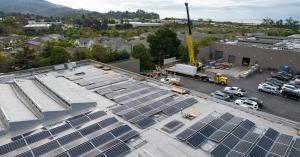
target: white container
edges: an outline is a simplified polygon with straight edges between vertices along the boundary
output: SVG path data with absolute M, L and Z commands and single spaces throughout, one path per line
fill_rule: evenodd
M 197 67 L 189 65 L 183 64 L 176 64 L 174 69 L 175 71 L 175 72 L 187 75 L 194 76 L 197 74 Z

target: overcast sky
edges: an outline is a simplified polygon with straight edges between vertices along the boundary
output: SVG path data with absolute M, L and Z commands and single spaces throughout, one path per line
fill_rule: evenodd
M 177 17 L 181 18 L 186 17 L 185 11 L 184 2 L 188 1 L 190 4 L 190 14 L 193 19 L 204 18 L 211 18 L 215 20 L 228 20 L 241 21 L 258 20 L 267 17 L 276 18 L 274 19 L 292 17 L 299 20 L 300 18 L 300 0 L 47 0 L 54 3 L 63 5 L 78 9 L 81 8 L 94 11 L 105 12 L 111 10 L 118 11 L 116 10 L 123 11 L 127 10 L 130 11 L 134 11 L 138 9 L 142 9 L 146 11 L 152 11 L 160 14 L 161 18 L 168 17 Z

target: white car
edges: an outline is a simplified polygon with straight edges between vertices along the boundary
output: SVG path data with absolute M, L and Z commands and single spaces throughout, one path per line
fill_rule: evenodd
M 300 90 L 300 89 L 293 85 L 288 84 L 284 84 L 282 87 L 282 90 L 290 90 L 296 92 L 298 92 L 299 94 Z
M 225 91 L 233 94 L 237 96 L 242 97 L 246 95 L 246 91 L 238 87 L 225 87 L 224 90 Z
M 258 90 L 262 92 L 264 92 L 275 95 L 276 94 L 278 94 L 278 88 L 273 86 L 271 86 L 267 84 L 262 83 L 258 85 Z
M 259 106 L 257 102 L 247 99 L 246 100 L 238 99 L 235 101 L 235 105 L 236 104 L 240 106 L 256 110 L 260 109 L 259 108 Z

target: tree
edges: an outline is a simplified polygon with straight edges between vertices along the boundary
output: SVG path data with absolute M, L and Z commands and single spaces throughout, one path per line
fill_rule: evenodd
M 72 60 L 77 61 L 83 60 L 90 59 L 92 58 L 91 53 L 89 50 L 84 51 L 80 51 L 78 50 L 73 54 L 72 59 Z
M 37 57 L 33 62 L 33 65 L 35 68 L 48 66 L 52 64 L 51 63 L 50 58 L 44 58 L 40 56 L 41 57 Z
M 50 56 L 50 61 L 52 65 L 65 63 L 69 61 L 70 57 L 70 54 L 62 47 L 58 46 L 54 46 Z
M 107 48 L 106 48 L 102 45 L 94 45 L 91 51 L 92 58 L 96 60 L 101 62 L 106 63 L 110 61 L 110 53 Z
M 0 52 L 0 73 L 4 73 L 9 71 L 10 70 L 10 66 L 9 59 L 3 52 Z
M 143 44 L 138 44 L 133 47 L 133 50 L 131 54 L 133 58 L 139 59 L 140 61 L 140 65 L 142 70 L 147 70 L 152 69 L 153 66 L 152 61 L 153 59 L 151 55 L 150 50 L 146 48 Z
M 262 21 L 262 25 L 266 26 L 271 27 L 274 25 L 274 20 L 270 18 L 266 17 L 268 18 L 264 18 Z
M 33 64 L 33 60 L 37 57 L 37 54 L 35 50 L 33 49 L 27 48 L 29 47 L 24 47 L 24 51 L 22 51 L 16 54 L 15 59 L 14 57 L 14 61 L 15 69 L 20 70 L 32 68 Z
M 279 20 L 278 20 L 275 22 L 277 27 L 283 27 L 283 20 L 281 19 Z
M 160 64 L 162 64 L 164 59 L 166 58 L 173 57 L 178 57 L 180 56 L 179 51 L 180 40 L 178 39 L 176 33 L 170 29 L 166 27 L 162 28 L 161 28 L 153 35 L 149 35 L 147 40 L 150 44 L 150 52 L 153 57 L 155 63 Z
M 296 21 L 291 17 L 290 17 L 284 21 L 286 21 L 286 26 L 289 28 L 294 28 L 298 26 L 299 22 L 300 21 Z

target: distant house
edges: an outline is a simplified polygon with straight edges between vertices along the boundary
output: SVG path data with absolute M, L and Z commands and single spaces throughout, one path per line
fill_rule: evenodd
M 15 34 L 13 34 L 9 36 L 4 36 L 0 37 L 0 43 L 7 44 L 16 44 L 18 42 L 19 38 L 19 36 Z
M 47 35 L 35 38 L 36 39 L 30 40 L 25 42 L 25 46 L 26 46 L 33 49 L 37 49 L 39 48 L 44 44 L 49 41 L 53 41 L 53 40 L 55 41 L 62 40 L 65 38 L 61 35 L 57 34 L 49 34 L 51 35 Z
M 92 48 L 92 46 L 93 46 L 97 43 L 97 39 L 89 38 L 83 38 L 75 40 L 74 45 L 75 43 L 76 47 L 81 48 Z
M 119 37 L 117 38 L 102 38 L 100 39 L 100 43 L 106 47 L 107 47 L 114 51 L 126 51 L 130 53 L 132 52 L 132 45 L 124 39 L 123 39 Z

